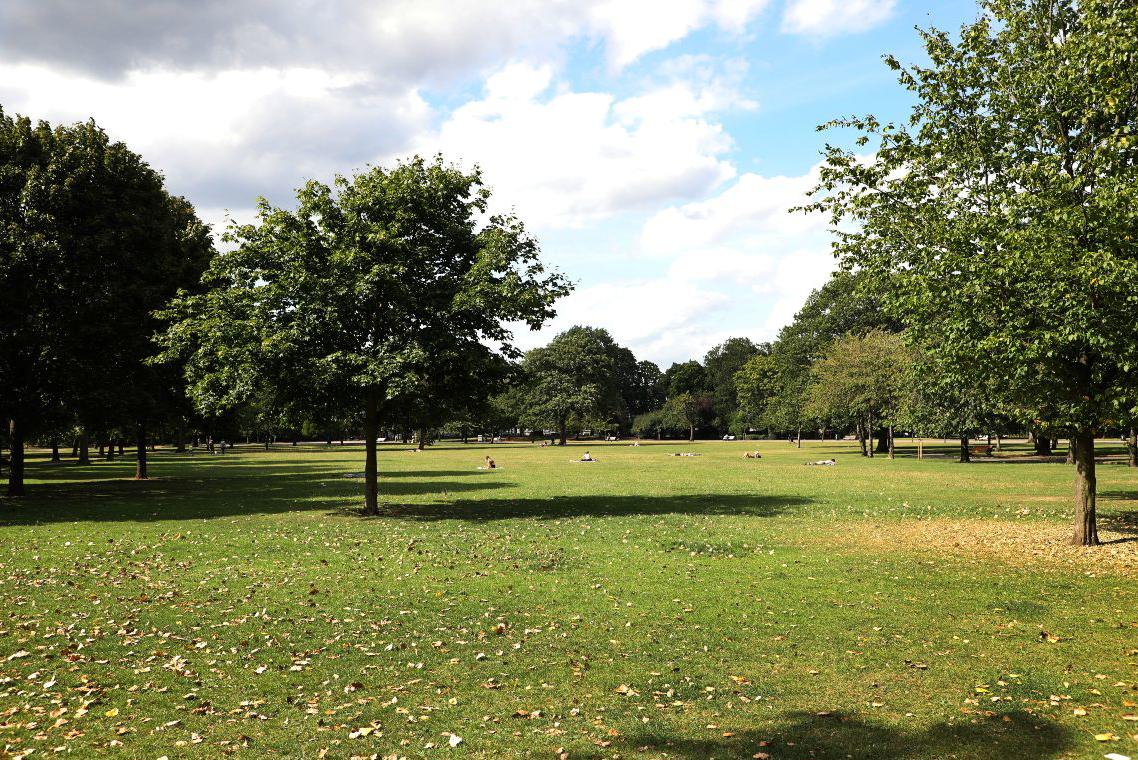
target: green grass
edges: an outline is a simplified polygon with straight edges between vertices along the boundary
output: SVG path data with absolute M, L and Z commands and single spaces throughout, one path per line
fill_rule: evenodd
M 1138 567 L 1127 570 L 1138 528 L 1138 476 L 1123 465 L 1100 466 L 1101 518 L 1115 544 L 1088 552 L 1054 547 L 1041 556 L 953 547 L 951 534 L 932 548 L 913 540 L 912 526 L 932 526 L 931 534 L 993 525 L 1027 545 L 1067 524 L 1072 473 L 1066 465 L 1005 461 L 958 465 L 946 458 L 861 459 L 849 443 L 807 443 L 761 442 L 589 446 L 598 464 L 571 464 L 585 449 L 447 444 L 416 455 L 391 446 L 380 451 L 385 516 L 359 517 L 362 481 L 343 476 L 363 468 L 360 447 L 248 448 L 222 456 L 154 454 L 152 482 L 132 482 L 130 460 L 79 467 L 32 457 L 29 498 L 0 503 L 0 755 L 156 758 L 370 757 L 539 758 L 753 758 L 1082 758 L 1115 752 L 1138 757 L 1138 723 L 1122 719 L 1138 700 Z M 804 460 L 838 457 L 834 468 L 802 467 Z M 503 469 L 476 470 L 489 451 Z M 741 452 L 757 446 L 765 458 L 743 461 Z

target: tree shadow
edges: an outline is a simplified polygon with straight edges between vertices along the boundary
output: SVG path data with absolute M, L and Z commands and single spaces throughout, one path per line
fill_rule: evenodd
M 565 519 L 577 517 L 607 517 L 637 515 L 693 514 L 722 516 L 771 517 L 784 513 L 788 508 L 808 505 L 814 501 L 810 498 L 798 496 L 685 494 L 662 496 L 625 495 L 553 496 L 540 499 L 494 499 L 478 500 L 460 499 L 439 503 L 390 506 L 386 515 L 414 521 L 462 520 L 481 522 L 518 519 Z
M 259 476 L 223 473 L 215 470 L 163 475 L 150 480 L 134 481 L 124 472 L 122 477 L 80 481 L 42 482 L 29 486 L 27 496 L 19 499 L 0 497 L 0 526 L 86 521 L 154 521 L 216 518 L 310 510 L 346 510 L 362 503 L 363 481 L 343 478 L 343 472 L 259 472 Z M 388 479 L 384 476 L 380 481 L 381 498 L 396 499 L 413 496 L 436 495 L 447 499 L 451 494 L 511 488 L 512 484 L 490 480 Z
M 680 760 L 739 760 L 768 757 L 772 760 L 848 760 L 907 760 L 912 758 L 976 760 L 1007 760 L 1011 758 L 1042 760 L 1055 757 L 1070 750 L 1075 744 L 1074 732 L 1044 717 L 1019 710 L 1001 714 L 965 719 L 958 723 L 939 723 L 925 730 L 907 730 L 844 714 L 793 713 L 769 731 L 745 730 L 726 738 L 717 732 L 708 738 L 682 736 L 661 732 L 650 732 L 622 737 L 620 742 L 624 750 L 653 753 Z M 580 756 L 598 759 L 612 755 L 599 753 Z

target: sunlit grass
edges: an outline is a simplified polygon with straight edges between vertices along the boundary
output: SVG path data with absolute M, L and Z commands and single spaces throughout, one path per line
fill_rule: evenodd
M 356 446 L 251 447 L 221 456 L 157 454 L 151 482 L 132 482 L 129 460 L 78 467 L 33 457 L 28 499 L 0 503 L 0 743 L 8 754 L 138 757 L 347 757 L 515 757 L 790 758 L 1045 758 L 1138 755 L 1138 706 L 1138 580 L 1125 565 L 1135 532 L 1138 479 L 1124 466 L 1100 467 L 1103 521 L 1116 545 L 1036 556 L 938 540 L 940 532 L 984 525 L 1022 541 L 1059 532 L 1068 519 L 1071 469 L 1061 463 L 953 462 L 949 443 L 940 458 L 862 459 L 848 442 L 808 443 L 801 451 L 782 441 L 555 446 L 446 444 L 415 455 L 398 446 L 380 452 L 384 516 L 360 517 L 362 453 Z M 834 456 L 837 467 L 804 467 L 803 462 Z M 476 470 L 489 451 L 502 469 Z M 587 447 L 600 462 L 573 463 Z M 763 451 L 762 460 L 741 459 L 747 448 Z

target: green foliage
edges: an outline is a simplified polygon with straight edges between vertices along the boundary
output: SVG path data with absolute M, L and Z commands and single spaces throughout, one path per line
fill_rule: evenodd
M 521 418 L 523 424 L 535 429 L 552 429 L 558 431 L 563 442 L 571 429 L 579 430 L 594 424 L 627 421 L 628 412 L 622 392 L 622 378 L 629 378 L 636 370 L 636 362 L 629 351 L 617 345 L 604 329 L 575 326 L 556 336 L 548 345 L 527 352 L 522 365 L 527 384 L 525 408 Z
M 770 353 L 769 344 L 757 345 L 748 339 L 735 337 L 729 339 L 708 351 L 703 362 L 707 388 L 714 407 L 715 424 L 721 431 L 730 429 L 739 406 L 737 398 L 735 377 L 737 372 L 754 356 Z
M 849 335 L 833 344 L 826 356 L 814 364 L 811 370 L 812 383 L 806 392 L 806 412 L 813 418 L 833 424 L 859 424 L 863 430 L 871 432 L 879 425 L 896 423 L 904 402 L 913 358 L 900 336 L 874 329 L 864 336 Z

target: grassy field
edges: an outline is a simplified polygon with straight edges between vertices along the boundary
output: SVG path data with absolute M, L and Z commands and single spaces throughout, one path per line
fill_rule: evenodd
M 380 455 L 385 516 L 361 518 L 360 447 L 241 448 L 223 456 L 154 454 L 151 482 L 131 482 L 132 461 L 51 466 L 40 453 L 30 461 L 30 497 L 0 502 L 0 756 L 162 758 L 365 758 L 875 758 L 1098 758 L 1112 752 L 1138 758 L 1138 476 L 1115 461 L 1099 467 L 1100 508 L 1106 546 L 1093 550 L 1065 547 L 1072 476 L 1068 466 L 1015 456 L 963 465 L 942 458 L 861 459 L 850 443 L 712 442 L 590 446 L 597 464 L 572 463 L 586 447 L 440 445 L 420 454 L 389 446 Z M 834 456 L 836 467 L 803 467 L 805 461 Z M 489 451 L 502 469 L 476 470 Z M 742 451 L 757 446 L 764 458 L 744 461 Z

